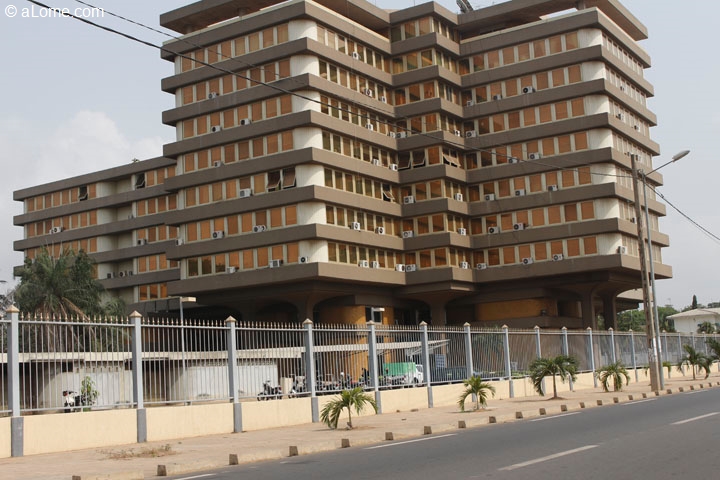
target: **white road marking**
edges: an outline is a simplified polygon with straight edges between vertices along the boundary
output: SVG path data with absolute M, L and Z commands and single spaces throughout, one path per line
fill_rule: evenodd
M 208 477 L 217 475 L 215 474 L 202 474 L 200 475 L 192 476 L 188 477 L 184 477 L 176 479 L 177 480 L 189 480 L 194 479 Z
M 393 443 L 391 444 L 379 445 L 365 448 L 366 450 L 390 447 L 406 444 L 418 442 L 438 439 L 458 435 L 456 434 L 446 434 L 444 435 L 437 436 L 426 438 L 424 438 Z
M 720 412 L 714 412 L 707 414 L 703 415 L 672 423 L 671 425 L 679 425 L 706 418 L 709 417 L 720 414 Z
M 501 471 L 508 471 L 516 469 L 521 468 L 546 461 L 580 452 L 598 447 L 598 445 L 588 445 L 570 450 L 531 460 L 525 462 L 519 463 L 498 469 Z
M 581 412 L 575 412 L 571 413 L 568 413 L 557 415 L 530 420 L 531 422 L 535 422 L 553 419 L 563 417 L 579 414 Z
M 683 392 L 683 394 L 687 395 L 701 393 L 709 392 L 711 390 L 697 390 L 699 391 L 695 391 Z
M 648 402 L 655 401 L 656 399 L 652 398 L 654 399 L 650 399 L 635 401 L 629 402 L 627 403 L 623 403 L 623 405 L 633 405 Z

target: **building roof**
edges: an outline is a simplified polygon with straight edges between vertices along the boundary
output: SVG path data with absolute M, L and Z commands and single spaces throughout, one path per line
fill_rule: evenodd
M 720 308 L 698 308 L 668 316 L 667 318 L 675 320 L 688 319 L 699 317 L 713 317 L 720 316 Z

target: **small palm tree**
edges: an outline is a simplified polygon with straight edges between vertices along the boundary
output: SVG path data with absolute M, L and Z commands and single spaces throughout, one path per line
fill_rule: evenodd
M 466 387 L 465 390 L 458 400 L 458 404 L 462 412 L 465 411 L 465 402 L 467 397 L 471 395 L 475 395 L 475 410 L 479 410 L 482 405 L 484 409 L 487 404 L 488 393 L 491 393 L 494 398 L 495 394 L 495 387 L 488 383 L 483 381 L 481 377 L 473 376 L 472 377 L 463 381 L 463 385 Z
M 712 351 L 712 352 L 711 356 L 713 360 L 720 360 L 720 343 L 717 339 L 712 338 L 708 339 L 707 338 L 707 342 L 708 348 L 709 346 Z
M 336 429 L 342 411 L 347 408 L 348 412 L 348 420 L 347 424 L 349 428 L 353 428 L 351 414 L 353 407 L 358 415 L 359 415 L 365 406 L 370 405 L 377 413 L 377 405 L 374 399 L 370 394 L 364 393 L 362 387 L 356 387 L 350 390 L 343 390 L 340 395 L 327 403 L 323 408 L 320 414 L 321 421 L 326 424 L 332 429 Z
M 542 381 L 546 376 L 552 376 L 553 382 L 553 399 L 559 398 L 557 394 L 556 380 L 555 376 L 560 376 L 561 381 L 565 381 L 566 377 L 574 381 L 577 379 L 578 362 L 574 357 L 565 355 L 560 355 L 553 358 L 538 358 L 531 363 L 529 367 L 531 380 L 536 391 L 539 395 L 544 396 Z
M 602 385 L 604 391 L 609 393 L 609 386 L 610 380 L 612 380 L 613 386 L 613 391 L 621 391 L 623 386 L 623 378 L 625 384 L 628 385 L 630 380 L 629 374 L 627 370 L 621 362 L 615 362 L 604 367 L 597 371 L 596 374 Z
M 686 355 L 683 357 L 678 365 L 678 369 L 682 371 L 682 366 L 690 366 L 693 374 L 693 380 L 696 380 L 696 370 L 698 367 L 704 369 L 706 374 L 705 379 L 709 376 L 712 363 L 712 358 L 696 350 L 691 345 L 683 345 Z

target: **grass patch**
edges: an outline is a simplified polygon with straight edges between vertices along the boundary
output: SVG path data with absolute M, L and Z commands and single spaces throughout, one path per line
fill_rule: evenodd
M 125 460 L 135 458 L 155 458 L 168 456 L 177 454 L 169 443 L 158 447 L 145 447 L 138 449 L 126 449 L 111 451 L 103 451 L 107 458 L 115 460 Z

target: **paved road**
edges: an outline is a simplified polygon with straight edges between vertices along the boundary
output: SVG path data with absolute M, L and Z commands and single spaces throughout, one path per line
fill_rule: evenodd
M 648 479 L 659 480 L 685 478 L 711 479 L 720 477 L 720 457 L 716 453 L 720 439 L 720 390 L 702 390 L 637 401 L 605 408 L 587 410 L 515 423 L 494 425 L 406 441 L 402 441 L 235 467 L 228 467 L 217 471 L 181 476 L 174 478 L 201 478 L 210 480 L 241 479 L 259 480 L 285 478 L 294 480 L 335 478 L 350 479 L 409 479 L 446 478 L 501 479 L 505 480 L 538 479 Z

